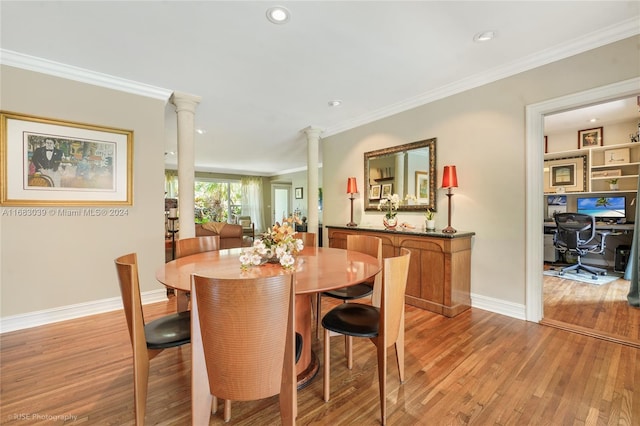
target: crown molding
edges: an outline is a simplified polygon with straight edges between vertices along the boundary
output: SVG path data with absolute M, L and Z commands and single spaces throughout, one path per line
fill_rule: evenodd
M 599 30 L 582 37 L 577 38 L 523 58 L 506 65 L 492 69 L 474 76 L 449 84 L 373 111 L 337 125 L 325 129 L 322 137 L 327 137 L 418 107 L 492 82 L 554 62 L 612 43 L 640 34 L 640 28 L 637 16 L 621 22 Z
M 28 70 L 71 80 L 116 90 L 147 97 L 162 100 L 167 102 L 173 92 L 172 90 L 157 87 L 84 69 L 77 67 L 4 49 L 0 49 L 0 64 Z

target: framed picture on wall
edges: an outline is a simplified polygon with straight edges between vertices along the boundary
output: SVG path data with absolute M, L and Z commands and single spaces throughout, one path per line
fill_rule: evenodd
M 578 149 L 597 147 L 603 145 L 603 127 L 596 128 L 588 129 L 578 131 Z
M 132 175 L 133 131 L 79 123 L 0 112 L 0 152 L 5 153 L 2 157 L 4 172 L 0 190 L 0 204 L 5 205 L 35 206 L 132 205 Z
M 381 189 L 381 185 L 377 184 L 378 185 L 371 185 L 370 190 L 370 195 L 369 199 L 372 200 L 378 200 L 380 199 Z
M 587 166 L 587 155 L 582 156 L 570 157 L 544 161 L 544 192 L 582 192 L 586 190 L 587 186 L 586 172 Z
M 303 197 L 303 189 L 302 187 L 298 187 L 296 188 L 295 189 L 295 199 L 302 199 Z
M 422 204 L 430 204 L 430 187 L 429 176 L 428 172 L 424 171 L 415 171 L 415 187 L 417 203 Z

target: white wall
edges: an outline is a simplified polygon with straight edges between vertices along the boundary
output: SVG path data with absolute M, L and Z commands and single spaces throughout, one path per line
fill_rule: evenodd
M 634 37 L 471 90 L 323 139 L 322 145 L 323 153 L 325 200 L 324 225 L 342 224 L 349 211 L 349 205 L 343 197 L 343 184 L 348 176 L 356 175 L 363 179 L 363 152 L 431 138 L 437 138 L 437 172 L 441 176 L 443 164 L 457 165 L 459 188 L 454 189 L 452 226 L 458 230 L 475 231 L 472 251 L 472 294 L 524 306 L 525 302 L 525 214 L 525 106 L 531 104 L 639 76 L 640 72 L 639 37 Z M 364 211 L 362 199 L 358 199 L 354 204 L 356 222 L 361 225 L 381 226 L 382 213 Z M 445 227 L 448 220 L 445 191 L 439 188 L 437 196 L 437 228 Z M 419 213 L 399 213 L 399 219 L 421 227 L 425 218 Z
M 164 183 L 164 125 L 165 101 L 134 95 L 6 66 L 1 67 L 0 103 L 2 110 L 37 116 L 132 130 L 134 142 L 133 169 L 133 206 L 127 207 L 127 215 L 122 217 L 15 217 L 7 213 L 10 207 L 0 207 L 4 214 L 0 215 L 0 270 L 1 318 L 116 297 L 120 297 L 113 260 L 118 256 L 130 252 L 137 252 L 140 265 L 141 290 L 145 291 L 163 288 L 155 279 L 155 270 L 164 263 L 163 209 Z

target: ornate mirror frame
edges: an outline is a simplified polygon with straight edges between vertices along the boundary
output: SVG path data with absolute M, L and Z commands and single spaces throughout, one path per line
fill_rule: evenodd
M 391 194 L 398 193 L 402 201 L 398 211 L 423 211 L 427 209 L 436 210 L 436 138 L 410 143 L 364 153 L 364 172 L 365 176 L 364 201 L 365 211 L 377 210 L 380 198 L 389 190 Z M 405 199 L 410 194 L 416 197 L 415 201 Z

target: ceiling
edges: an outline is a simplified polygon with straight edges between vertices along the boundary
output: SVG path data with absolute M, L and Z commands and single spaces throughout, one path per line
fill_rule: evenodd
M 241 174 L 272 175 L 306 168 L 306 138 L 302 130 L 310 125 L 322 128 L 325 137 L 492 81 L 640 33 L 640 1 L 514 1 L 508 2 L 460 1 L 299 1 L 295 2 L 235 1 L 42 2 L 1 0 L 0 5 L 0 43 L 2 63 L 107 85 L 139 87 L 162 98 L 175 91 L 201 96 L 194 124 L 205 133 L 196 135 L 196 169 Z M 266 9 L 278 3 L 291 12 L 290 22 L 277 26 L 266 19 Z M 166 138 L 166 167 L 177 165 L 175 137 Z M 497 35 L 491 42 L 473 42 L 474 34 L 489 30 Z M 167 110 L 168 135 L 175 133 L 175 113 Z M 342 100 L 341 106 L 329 107 L 328 101 Z

